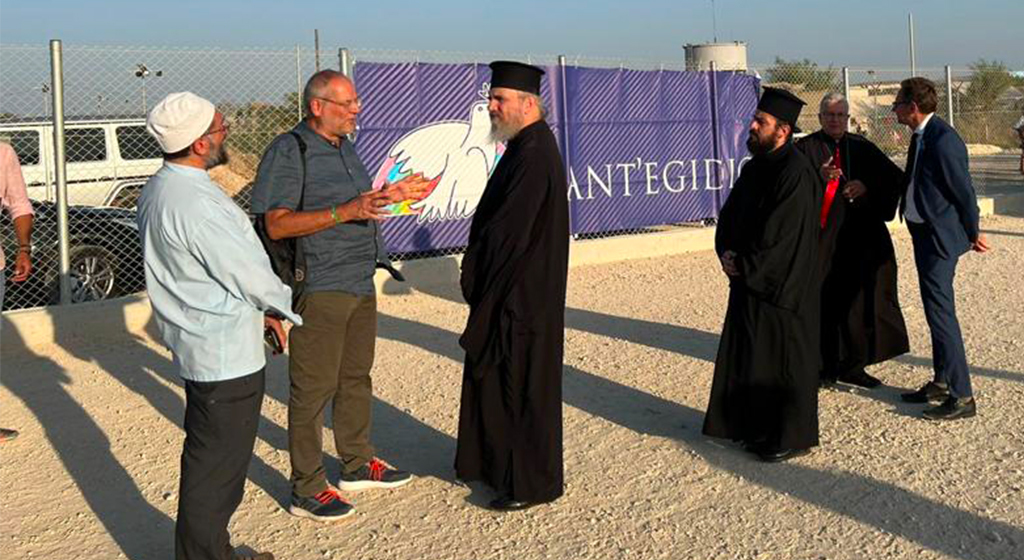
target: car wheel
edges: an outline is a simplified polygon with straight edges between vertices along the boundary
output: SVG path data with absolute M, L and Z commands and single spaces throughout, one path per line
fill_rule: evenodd
M 113 296 L 115 292 L 117 277 L 116 261 L 114 256 L 110 251 L 98 246 L 78 246 L 70 250 L 71 303 L 77 303 L 91 301 L 105 300 Z

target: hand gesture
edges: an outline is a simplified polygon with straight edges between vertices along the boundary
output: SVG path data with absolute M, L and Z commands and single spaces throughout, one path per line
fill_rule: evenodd
M 413 174 L 395 183 L 387 183 L 381 190 L 388 194 L 388 198 L 391 203 L 396 203 L 408 200 L 421 200 L 428 194 L 429 186 L 432 181 L 427 179 L 421 174 Z
M 831 157 L 820 167 L 820 172 L 824 180 L 827 182 L 841 178 L 843 173 L 841 168 L 833 164 L 833 157 Z
M 391 214 L 384 208 L 391 203 L 388 193 L 382 190 L 371 190 L 361 194 L 344 205 L 344 209 L 346 213 L 352 221 L 365 220 L 383 220 Z

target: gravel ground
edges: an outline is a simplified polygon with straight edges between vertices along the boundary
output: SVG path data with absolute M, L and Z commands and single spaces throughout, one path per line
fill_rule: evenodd
M 979 404 L 978 418 L 939 425 L 919 418 L 920 406 L 900 403 L 899 390 L 918 386 L 930 377 L 930 345 L 919 298 L 909 238 L 897 234 L 902 299 L 913 353 L 869 370 L 887 383 L 878 390 L 828 390 L 820 398 L 822 445 L 811 455 L 778 465 L 762 465 L 731 444 L 703 438 L 700 431 L 727 294 L 726 281 L 712 252 L 573 268 L 570 278 L 564 375 L 566 496 L 555 503 L 512 514 L 495 514 L 481 507 L 492 497 L 485 488 L 457 484 L 451 467 L 455 446 L 462 355 L 456 341 L 467 313 L 454 288 L 381 297 L 375 383 L 374 438 L 380 456 L 418 476 L 405 488 L 351 494 L 358 514 L 333 526 L 298 519 L 281 510 L 289 495 L 286 441 L 287 361 L 272 360 L 259 435 L 243 502 L 230 525 L 235 544 L 273 551 L 279 559 L 348 558 L 401 559 L 581 558 L 874 559 L 883 558 L 1009 560 L 1024 558 L 1024 317 L 1021 312 L 1020 263 L 1024 262 L 1024 218 L 989 217 L 982 222 L 996 248 L 989 254 L 964 257 L 957 280 L 959 313 Z M 98 341 L 81 332 L 65 332 L 47 349 L 3 348 L 2 425 L 21 429 L 22 437 L 1 446 L 0 555 L 3 559 L 54 558 L 171 558 L 184 395 L 167 353 L 148 333 Z M 337 477 L 337 461 L 328 460 L 329 476 Z

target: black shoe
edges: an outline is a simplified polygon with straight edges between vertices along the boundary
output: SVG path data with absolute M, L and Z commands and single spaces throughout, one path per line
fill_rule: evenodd
M 519 501 L 508 495 L 502 495 L 489 502 L 489 507 L 494 510 L 504 512 L 524 510 L 538 504 L 534 502 Z
M 301 497 L 292 492 L 291 501 L 288 511 L 293 515 L 312 519 L 323 522 L 331 522 L 340 520 L 354 513 L 354 507 L 340 496 L 334 488 L 329 488 L 312 497 Z
M 342 473 L 338 483 L 339 489 L 347 491 L 355 491 L 374 488 L 393 488 L 406 484 L 412 480 L 412 475 L 405 471 L 397 470 L 378 458 L 374 458 L 356 470 L 350 473 Z
M 877 378 L 872 376 L 862 369 L 858 370 L 846 372 L 838 376 L 838 380 L 844 383 L 850 384 L 870 389 L 880 386 L 883 383 Z
M 932 420 L 953 420 L 972 417 L 976 416 L 976 405 L 973 397 L 957 398 L 950 396 L 940 405 L 927 409 L 923 412 L 923 416 L 927 419 Z
M 763 462 L 774 463 L 778 463 L 797 457 L 809 454 L 811 452 L 809 448 L 795 449 L 786 448 L 784 449 L 779 449 L 763 450 L 757 453 L 758 458 Z
M 928 382 L 918 390 L 913 392 L 901 394 L 901 399 L 906 402 L 915 403 L 925 403 L 933 401 L 941 401 L 949 397 L 949 392 L 948 387 L 938 385 L 934 382 Z
M 837 382 L 838 377 L 830 376 L 821 376 L 819 379 L 819 389 L 825 389 L 834 387 Z
M 745 451 L 758 455 L 772 448 L 765 439 L 759 439 L 757 440 L 744 440 L 742 444 Z

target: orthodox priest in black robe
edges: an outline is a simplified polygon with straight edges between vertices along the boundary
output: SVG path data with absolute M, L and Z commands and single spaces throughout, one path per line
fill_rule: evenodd
M 552 132 L 544 119 L 539 89 L 542 70 L 520 63 L 493 62 L 489 107 L 494 137 L 508 144 L 486 186 L 473 217 L 468 244 L 462 263 L 461 289 L 471 311 L 460 344 L 466 351 L 455 466 L 459 479 L 484 481 L 498 492 L 491 508 L 511 511 L 554 500 L 563 494 L 562 385 L 564 322 L 569 240 L 567 186 L 564 166 Z
M 869 388 L 877 387 L 882 382 L 866 372 L 864 367 L 890 359 L 909 351 L 909 341 L 898 299 L 896 257 L 886 221 L 893 219 L 898 206 L 904 174 L 881 150 L 864 137 L 847 132 L 848 103 L 840 94 L 828 94 L 822 99 L 819 115 L 822 129 L 799 140 L 797 146 L 821 172 L 819 178 L 824 194 L 822 212 L 823 237 L 827 245 L 820 255 L 824 263 L 821 307 L 822 325 L 821 338 L 822 382 L 827 384 L 837 380 Z
M 754 116 L 747 145 L 754 156 L 744 167 L 721 211 L 716 234 L 716 250 L 730 282 L 728 306 L 715 365 L 714 378 L 703 430 L 706 435 L 741 441 L 763 461 L 776 462 L 807 453 L 818 441 L 817 397 L 819 349 L 819 303 L 818 254 L 820 196 L 815 169 L 790 140 L 803 102 L 788 91 L 765 87 Z

